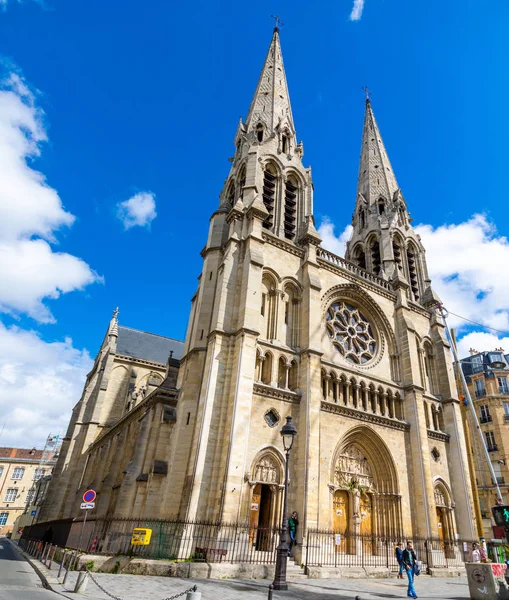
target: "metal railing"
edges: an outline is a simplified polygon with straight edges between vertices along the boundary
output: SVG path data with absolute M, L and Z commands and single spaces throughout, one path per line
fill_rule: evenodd
M 280 529 L 273 527 L 256 527 L 248 524 L 200 521 L 171 521 L 154 519 L 104 518 L 87 520 L 80 544 L 78 535 L 82 526 L 82 521 L 75 521 L 67 535 L 66 541 L 59 544 L 75 549 L 80 545 L 82 550 L 96 554 L 119 555 L 192 562 L 214 562 L 269 564 L 276 562 L 276 552 L 280 537 Z M 146 528 L 152 530 L 150 544 L 133 546 L 131 541 L 134 528 Z M 53 522 L 51 526 L 56 533 L 58 530 L 58 523 Z M 26 535 L 36 537 L 29 530 Z
M 395 557 L 396 544 L 401 541 L 405 545 L 407 538 L 412 540 L 417 557 L 423 564 L 427 571 L 432 568 L 460 567 L 470 558 L 471 542 L 436 539 L 428 539 L 402 536 L 396 537 L 369 535 L 362 535 L 338 534 L 330 530 L 309 530 L 307 538 L 306 567 L 318 566 L 339 567 L 377 567 L 396 571 L 399 567 Z

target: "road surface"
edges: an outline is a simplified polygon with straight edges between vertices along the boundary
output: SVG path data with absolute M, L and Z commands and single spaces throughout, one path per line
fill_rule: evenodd
M 5 537 L 0 537 L 0 600 L 58 600 L 59 595 L 51 591 L 44 589 L 40 579 L 29 563 L 24 560 Z

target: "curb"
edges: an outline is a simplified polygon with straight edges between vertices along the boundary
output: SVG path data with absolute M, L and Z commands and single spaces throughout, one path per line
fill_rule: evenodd
M 61 592 L 57 587 L 62 585 L 57 579 L 58 578 L 53 577 L 43 564 L 39 561 L 35 559 L 18 547 L 18 545 L 10 541 L 9 542 L 11 546 L 25 561 L 29 563 L 40 579 L 44 587 L 44 588 L 63 596 Z M 64 597 L 68 598 L 68 596 L 64 596 Z

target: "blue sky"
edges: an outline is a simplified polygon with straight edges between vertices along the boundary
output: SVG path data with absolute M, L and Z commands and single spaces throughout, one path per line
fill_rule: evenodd
M 16 104 L 3 103 L 5 131 L 18 130 L 35 146 L 19 156 L 57 193 L 46 233 L 18 217 L 16 243 L 40 242 L 48 261 L 38 266 L 36 251 L 23 254 L 31 268 L 18 268 L 16 279 L 0 297 L 1 322 L 0 347 L 0 404 L 8 420 L 0 444 L 30 445 L 43 439 L 49 429 L 62 429 L 78 396 L 83 376 L 99 346 L 113 308 L 119 304 L 121 324 L 182 339 L 201 266 L 200 252 L 206 240 L 208 222 L 229 169 L 238 117 L 246 114 L 272 34 L 271 13 L 282 15 L 282 46 L 298 138 L 304 140 L 304 164 L 312 166 L 315 189 L 315 216 L 328 246 L 339 252 L 354 204 L 364 105 L 362 85 L 371 88 L 373 106 L 394 169 L 415 222 L 420 225 L 438 290 L 457 313 L 507 331 L 508 287 L 498 280 L 509 259 L 506 178 L 508 121 L 504 114 L 508 87 L 506 34 L 509 23 L 509 5 L 505 2 L 447 1 L 357 0 L 359 20 L 350 20 L 354 0 L 241 3 L 231 1 L 183 3 L 122 1 L 0 0 L 0 71 L 6 89 L 20 101 Z M 118 205 L 134 197 L 148 199 L 147 225 L 125 227 L 118 215 Z M 48 390 L 25 410 L 11 405 L 25 402 L 39 373 L 43 372 Z M 36 122 L 39 135 L 30 134 L 16 115 L 21 103 Z M 495 340 L 464 327 L 465 344 L 495 344 Z M 12 193 L 0 179 L 0 198 L 6 214 Z M 0 163 L 14 147 L 0 148 Z M 6 231 L 0 243 L 14 243 Z M 61 269 L 63 257 L 54 253 L 66 253 L 70 257 Z M 32 354 L 38 346 L 42 364 Z M 26 205 L 27 216 L 37 209 Z M 40 208 L 37 194 L 29 195 Z

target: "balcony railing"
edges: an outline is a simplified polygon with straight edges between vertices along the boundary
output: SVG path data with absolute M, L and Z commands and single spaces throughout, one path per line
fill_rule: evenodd
M 486 391 L 484 387 L 483 389 L 477 390 L 476 388 L 475 393 L 476 398 L 480 398 L 485 396 L 486 395 Z
M 487 450 L 488 448 L 488 452 L 493 452 L 498 451 L 498 445 L 496 444 L 491 444 L 493 445 L 488 445 Z
M 492 416 L 490 415 L 486 415 L 488 416 L 481 416 L 480 419 L 480 423 L 483 424 L 489 423 L 492 422 Z
M 501 476 L 496 478 L 497 484 L 504 484 L 505 482 L 504 477 Z
M 509 422 L 509 414 L 505 414 L 505 415 L 504 417 L 506 422 Z

